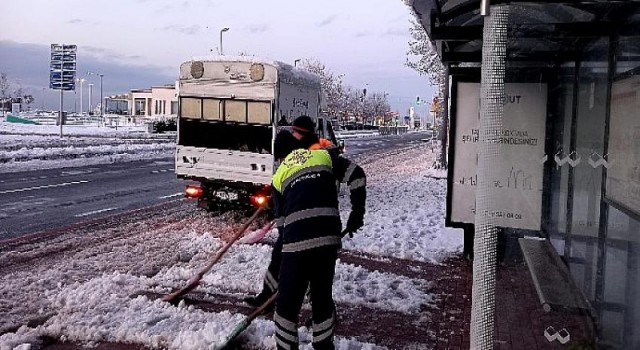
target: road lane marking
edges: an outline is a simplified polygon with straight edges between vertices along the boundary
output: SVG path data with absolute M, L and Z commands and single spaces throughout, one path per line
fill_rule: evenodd
M 90 174 L 94 172 L 94 170 L 88 169 L 84 170 L 77 170 L 63 171 L 59 174 L 62 176 L 72 176 L 79 175 Z
M 150 172 L 156 174 L 160 173 L 163 173 L 173 171 L 175 170 L 172 168 L 170 169 L 168 169 L 154 170 Z
M 180 193 L 177 193 L 169 195 L 158 197 L 158 199 L 166 199 L 175 197 L 185 194 L 182 192 L 178 192 Z
M 58 184 L 48 185 L 39 186 L 10 190 L 0 191 L 0 194 L 5 194 L 23 192 L 35 190 L 51 188 L 67 186 L 77 184 L 88 183 L 91 181 L 87 180 L 83 180 L 81 181 L 76 181 Z
M 84 217 L 88 216 L 105 212 L 110 211 L 116 210 L 119 208 L 115 207 L 112 207 L 114 208 L 109 208 L 98 210 L 87 212 L 75 215 L 75 217 Z

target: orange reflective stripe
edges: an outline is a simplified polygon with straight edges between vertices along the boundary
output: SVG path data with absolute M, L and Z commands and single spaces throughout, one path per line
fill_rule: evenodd
M 319 141 L 320 146 L 323 148 L 329 148 L 334 146 L 332 142 L 326 139 L 322 138 L 320 138 Z
M 307 149 L 311 150 L 315 150 L 326 149 L 334 147 L 333 143 L 330 141 L 326 139 L 322 138 L 320 138 L 318 142 L 312 145 Z

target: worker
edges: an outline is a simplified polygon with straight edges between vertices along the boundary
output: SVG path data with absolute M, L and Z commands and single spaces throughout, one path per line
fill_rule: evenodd
M 287 140 L 282 142 L 292 142 L 291 147 L 300 148 L 306 148 L 311 150 L 324 149 L 330 150 L 335 156 L 339 155 L 338 150 L 332 142 L 323 138 L 318 138 L 315 132 L 315 123 L 309 116 L 300 116 L 294 120 L 292 135 L 296 138 Z M 265 302 L 277 291 L 278 283 L 278 277 L 280 266 L 282 250 L 282 235 L 279 234 L 274 245 L 270 263 L 264 277 L 262 290 L 256 297 L 248 297 L 244 299 L 247 304 L 254 307 L 259 307 Z M 350 177 L 345 177 L 335 180 L 339 183 L 349 181 Z M 264 310 L 268 313 L 273 311 L 273 304 Z M 274 153 L 274 159 L 284 158 L 284 156 Z M 281 226 L 278 222 L 276 226 Z M 353 180 L 358 179 L 354 176 Z
M 280 219 L 278 223 L 282 244 L 282 257 L 277 288 L 276 310 L 274 316 L 276 327 L 276 341 L 278 349 L 298 349 L 297 325 L 299 314 L 307 287 L 309 285 L 312 308 L 313 347 L 317 350 L 334 349 L 333 335 L 336 316 L 332 293 L 333 281 L 337 256 L 343 235 L 354 232 L 362 227 L 365 210 L 366 182 L 364 171 L 354 163 L 327 150 L 312 150 L 297 148 L 292 134 L 282 131 L 277 135 L 274 145 L 274 156 L 284 159 L 273 177 L 272 185 L 273 209 L 276 217 Z M 342 230 L 338 204 L 338 190 L 334 183 L 336 178 L 346 178 L 351 190 L 350 194 L 352 209 L 345 229 Z
M 278 290 L 274 320 L 276 324 L 276 343 L 279 349 L 298 349 L 297 329 L 298 317 L 308 285 L 310 290 L 312 310 L 313 347 L 317 350 L 334 349 L 333 340 L 334 325 L 336 317 L 333 299 L 333 281 L 336 261 L 344 234 L 355 232 L 363 226 L 366 194 L 366 178 L 363 170 L 354 163 L 327 150 L 310 150 L 296 147 L 295 143 L 291 142 L 292 135 L 282 131 L 276 138 L 274 152 L 277 158 L 287 154 L 273 177 L 272 188 L 274 214 L 281 220 L 279 228 L 282 239 L 282 260 L 280 267 Z M 346 178 L 351 190 L 351 211 L 345 230 L 342 230 L 338 205 L 338 190 L 334 183 L 336 178 Z

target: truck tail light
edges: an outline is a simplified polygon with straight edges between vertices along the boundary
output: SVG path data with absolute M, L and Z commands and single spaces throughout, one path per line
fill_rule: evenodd
M 251 204 L 257 207 L 261 207 L 265 206 L 268 202 L 269 198 L 267 196 L 261 195 L 255 195 L 250 197 Z
M 185 194 L 187 198 L 198 198 L 202 197 L 203 193 L 203 191 L 201 187 L 196 185 L 187 185 L 186 189 L 185 190 Z
M 251 204 L 257 207 L 263 207 L 267 205 L 269 201 L 270 197 L 271 187 L 270 185 L 265 185 L 264 187 L 257 191 L 254 195 L 250 196 L 250 200 Z

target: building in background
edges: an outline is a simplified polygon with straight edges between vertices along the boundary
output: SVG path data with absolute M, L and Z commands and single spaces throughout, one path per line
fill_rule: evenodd
M 176 85 L 168 85 L 156 86 L 146 89 L 135 89 L 130 92 L 130 107 L 129 114 L 132 116 L 155 117 L 177 117 L 178 111 L 178 93 Z
M 134 125 L 146 123 L 154 119 L 163 118 L 176 118 L 178 113 L 178 106 L 177 89 L 175 85 L 171 84 L 167 84 L 144 89 L 132 89 L 128 94 L 124 94 L 111 96 L 105 98 L 105 103 L 106 123 L 109 125 Z
M 122 94 L 120 95 L 116 95 L 105 97 L 105 113 L 108 114 L 124 115 L 128 115 L 130 110 L 130 94 Z

